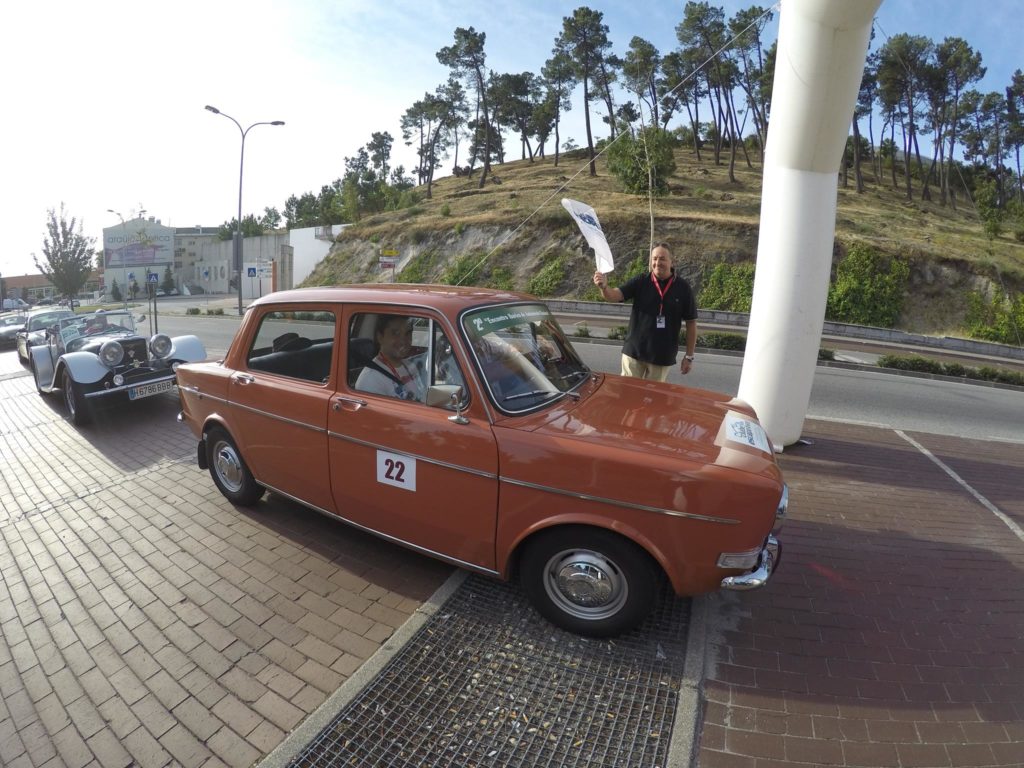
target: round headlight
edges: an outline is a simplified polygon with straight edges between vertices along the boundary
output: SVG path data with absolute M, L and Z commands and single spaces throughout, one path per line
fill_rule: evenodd
M 152 337 L 149 346 L 150 350 L 156 357 L 163 358 L 170 354 L 172 347 L 172 342 L 169 336 L 165 334 L 157 334 Z
M 100 362 L 108 367 L 112 367 L 120 364 L 124 356 L 124 351 L 122 345 L 117 341 L 111 340 L 103 343 L 100 348 L 99 353 Z

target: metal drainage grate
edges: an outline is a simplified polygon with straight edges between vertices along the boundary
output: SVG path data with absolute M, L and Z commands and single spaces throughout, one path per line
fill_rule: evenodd
M 507 766 L 624 766 L 657 766 L 665 764 L 683 669 L 690 600 L 677 599 L 666 587 L 648 621 L 634 633 L 607 640 L 586 639 L 554 628 L 534 611 L 517 587 L 472 575 L 389 663 L 290 765 L 306 766 L 456 766 L 460 768 Z

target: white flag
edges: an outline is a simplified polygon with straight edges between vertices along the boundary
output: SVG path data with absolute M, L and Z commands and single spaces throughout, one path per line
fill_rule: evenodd
M 561 202 L 563 206 L 573 217 L 590 246 L 594 249 L 597 271 L 604 273 L 608 273 L 614 270 L 613 256 L 595 212 L 593 208 L 579 201 L 563 198 Z

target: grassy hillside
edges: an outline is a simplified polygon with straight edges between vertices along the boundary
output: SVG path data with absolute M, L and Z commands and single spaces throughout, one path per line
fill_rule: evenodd
M 559 202 L 565 196 L 583 201 L 595 207 L 620 269 L 638 255 L 644 256 L 651 238 L 672 243 L 679 268 L 698 288 L 707 267 L 719 261 L 753 261 L 756 256 L 761 188 L 760 164 L 748 169 L 741 156 L 736 169 L 737 183 L 729 182 L 727 165 L 715 166 L 711 154 L 677 150 L 670 195 L 653 200 L 625 193 L 598 159 L 598 177 L 590 178 L 583 154 L 563 155 L 557 168 L 552 158 L 495 165 L 497 181 L 477 190 L 478 178 L 443 178 L 433 186 L 433 196 L 408 209 L 375 215 L 344 229 L 328 256 L 305 283 L 309 285 L 390 280 L 391 273 L 378 269 L 379 248 L 395 248 L 400 252 L 398 279 L 409 282 L 457 282 L 515 288 L 557 298 L 597 298 L 592 286 L 593 261 L 578 230 Z M 851 245 L 862 242 L 911 261 L 911 281 L 899 327 L 927 333 L 958 333 L 970 289 L 1024 291 L 1024 246 L 1008 234 L 989 241 L 969 201 L 956 211 L 933 202 L 906 201 L 904 192 L 869 178 L 867 192 L 857 195 L 851 175 L 849 188 L 839 188 L 834 262 L 843 256 Z

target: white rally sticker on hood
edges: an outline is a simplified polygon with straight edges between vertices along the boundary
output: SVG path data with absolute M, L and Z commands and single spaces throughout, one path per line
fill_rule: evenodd
M 726 434 L 728 439 L 754 447 L 768 453 L 772 452 L 765 430 L 756 422 L 731 412 L 726 414 Z

